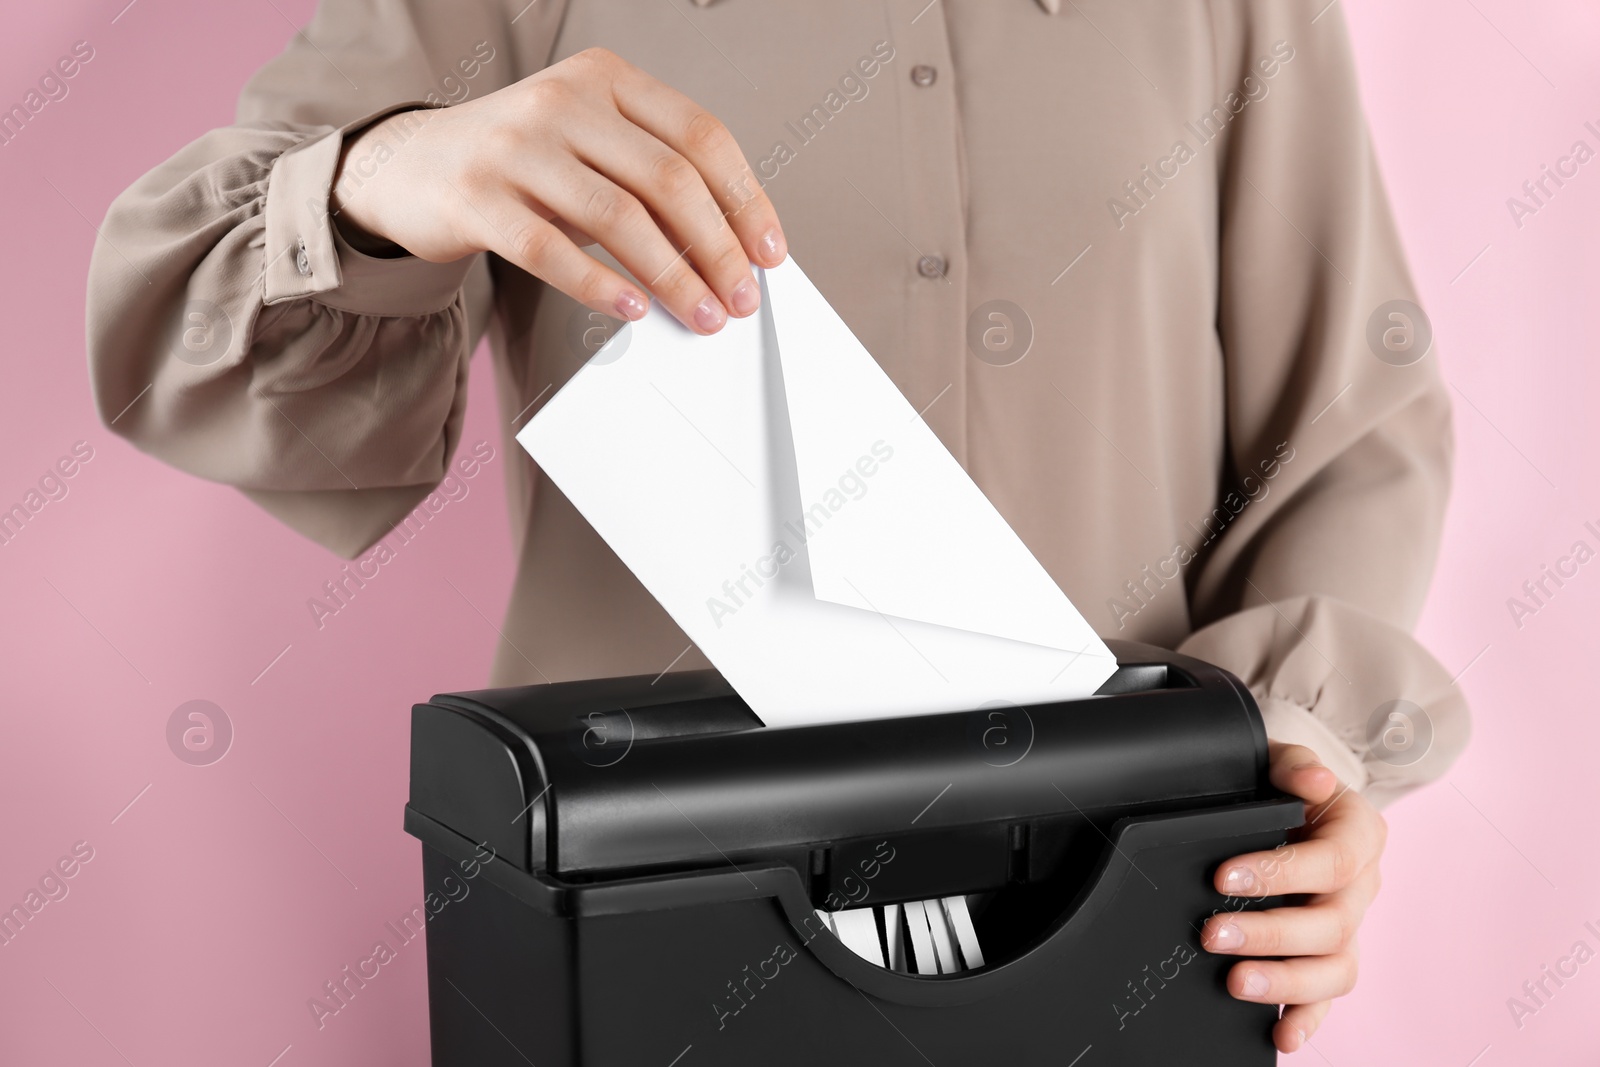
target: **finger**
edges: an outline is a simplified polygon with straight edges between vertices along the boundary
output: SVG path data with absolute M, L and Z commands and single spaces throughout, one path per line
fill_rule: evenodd
M 1290 1053 L 1300 1050 L 1320 1026 L 1331 1007 L 1331 1001 L 1324 1000 L 1313 1004 L 1288 1006 L 1273 1030 L 1274 1042 L 1279 1052 Z
M 632 321 L 642 318 L 648 309 L 648 298 L 628 279 L 583 252 L 565 232 L 511 197 L 502 197 L 479 204 L 459 189 L 461 228 L 474 245 L 486 249 L 540 279 L 593 310 Z
M 764 266 L 776 266 L 784 260 L 788 248 L 775 211 L 730 131 L 710 113 L 683 94 L 624 62 L 614 72 L 617 105 L 623 115 L 689 160 L 702 176 L 750 259 Z
M 1340 950 L 1348 938 L 1356 917 L 1332 904 L 1320 904 L 1315 906 L 1277 909 L 1262 913 L 1243 913 L 1227 917 L 1217 916 L 1207 922 L 1201 943 L 1210 952 L 1254 956 L 1301 956 L 1329 954 Z
M 1323 803 L 1335 795 L 1340 785 L 1333 771 L 1323 765 L 1315 752 L 1304 746 L 1271 741 L 1269 745 L 1270 760 L 1269 777 L 1273 785 L 1285 792 L 1314 804 Z
M 558 217 L 552 217 L 548 220 L 582 249 L 598 244 L 594 237 L 583 232 L 580 227 Z
M 665 234 L 642 202 L 634 195 L 578 161 L 556 159 L 546 162 L 537 193 L 529 189 L 527 193 L 567 222 L 596 239 L 682 323 L 701 334 L 713 334 L 727 322 L 727 313 L 722 302 Z
M 1379 868 L 1374 864 L 1362 872 L 1343 890 L 1316 897 L 1307 905 L 1211 916 L 1202 930 L 1202 943 L 1211 952 L 1253 956 L 1290 956 L 1330 954 L 1339 951 L 1354 951 L 1356 934 L 1382 883 Z
M 1345 949 L 1353 939 L 1374 894 L 1368 887 L 1372 880 L 1361 876 L 1348 889 L 1320 898 L 1310 905 L 1212 916 L 1202 929 L 1202 944 L 1209 952 L 1253 956 L 1302 956 L 1331 954 Z
M 1213 879 L 1218 891 L 1228 896 L 1259 897 L 1288 893 L 1330 893 L 1344 887 L 1381 857 L 1385 831 L 1375 812 L 1364 813 L 1353 803 L 1347 815 L 1330 815 L 1324 825 L 1317 828 L 1310 837 L 1267 852 L 1252 853 L 1233 858 L 1219 867 Z
M 1329 955 L 1301 957 L 1284 961 L 1252 960 L 1239 963 L 1230 970 L 1227 981 L 1229 992 L 1238 999 L 1262 1003 L 1309 1004 L 1342 996 L 1354 989 L 1357 975 L 1357 963 L 1353 952 L 1341 952 Z
M 750 270 L 750 258 L 710 192 L 701 173 L 687 159 L 638 126 L 619 117 L 599 117 L 573 130 L 568 139 L 582 160 L 640 199 L 663 224 L 725 307 L 739 317 L 750 315 L 759 307 L 759 286 Z
M 1380 854 L 1387 838 L 1387 823 L 1376 807 L 1361 794 L 1341 785 L 1339 791 L 1323 805 L 1308 805 L 1306 823 L 1301 832 L 1308 835 L 1341 833 L 1351 827 L 1358 827 L 1362 832 L 1375 838 Z
M 1271 896 L 1286 893 L 1331 893 L 1346 886 L 1375 855 L 1370 849 L 1363 848 L 1361 842 L 1342 837 L 1315 837 L 1271 852 L 1255 853 L 1231 861 L 1217 871 L 1216 882 L 1220 891 L 1230 896 L 1251 897 Z

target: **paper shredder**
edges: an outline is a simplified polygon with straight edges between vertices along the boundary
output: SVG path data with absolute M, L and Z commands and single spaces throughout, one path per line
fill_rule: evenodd
M 1303 805 L 1267 784 L 1267 741 L 1259 711 L 1245 687 L 1221 668 L 1147 646 L 1110 641 L 1119 669 L 1091 699 L 778 729 L 765 727 L 714 670 L 439 695 L 413 709 L 407 831 L 422 842 L 424 891 L 458 890 L 426 922 L 432 1054 L 436 1067 L 791 1064 L 1183 1064 L 1270 1065 L 1276 1008 L 1232 999 L 1223 983 L 1231 958 L 1202 951 L 1198 930 L 1214 911 L 1274 904 L 1226 898 L 1212 888 L 1214 869 L 1232 855 L 1279 846 L 1303 820 Z M 873 964 L 843 945 L 817 913 L 968 894 L 986 966 L 954 974 L 907 974 Z

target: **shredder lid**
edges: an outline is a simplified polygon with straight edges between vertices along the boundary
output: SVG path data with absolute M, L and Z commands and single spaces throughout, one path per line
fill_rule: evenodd
M 764 727 L 715 671 L 701 671 L 441 695 L 413 710 L 411 809 L 473 841 L 486 842 L 514 866 L 573 878 L 720 864 L 879 835 L 935 832 L 1074 812 L 1100 816 L 1254 795 L 1265 783 L 1266 737 L 1256 706 L 1245 688 L 1225 670 L 1148 646 L 1113 641 L 1121 669 L 1095 697 L 1066 703 L 775 729 Z

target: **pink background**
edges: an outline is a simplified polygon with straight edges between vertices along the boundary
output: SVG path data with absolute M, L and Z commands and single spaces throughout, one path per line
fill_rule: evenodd
M 402 833 L 409 704 L 434 692 L 484 684 L 511 571 L 500 457 L 321 632 L 304 606 L 341 561 L 271 521 L 240 496 L 165 468 L 110 436 L 91 411 L 83 347 L 84 279 L 94 228 L 114 194 L 202 130 L 229 122 L 238 87 L 312 12 L 311 0 L 235 4 L 153 0 L 68 0 L 13 9 L 0 42 L 0 101 L 10 106 L 79 38 L 97 55 L 0 157 L 7 388 L 0 392 L 0 511 L 16 503 L 77 440 L 95 455 L 0 555 L 0 660 L 7 697 L 0 761 L 0 907 L 10 908 L 79 840 L 95 855 L 0 957 L 0 1062 L 144 1065 L 425 1063 L 424 949 L 411 945 L 319 1032 L 306 1002 L 421 898 L 418 844 Z M 1581 939 L 1600 949 L 1600 855 L 1591 821 L 1600 739 L 1593 703 L 1600 562 L 1590 563 L 1519 630 L 1505 602 L 1600 519 L 1594 310 L 1600 279 L 1600 160 L 1591 162 L 1519 230 L 1505 206 L 1521 185 L 1600 123 L 1600 14 L 1580 0 L 1547 0 L 1533 19 L 1517 0 L 1346 2 L 1378 151 L 1457 405 L 1458 477 L 1442 560 L 1420 633 L 1465 688 L 1476 714 L 1474 743 L 1446 781 L 1393 807 L 1385 887 L 1364 928 L 1361 988 L 1337 1006 L 1302 1062 L 1344 1065 L 1594 1064 L 1600 1056 L 1600 962 L 1591 962 L 1518 1028 L 1506 1001 Z M 174 708 L 195 698 L 222 705 L 237 732 L 226 758 L 202 768 L 174 759 L 164 732 Z M 475 378 L 464 443 L 497 440 L 489 374 Z

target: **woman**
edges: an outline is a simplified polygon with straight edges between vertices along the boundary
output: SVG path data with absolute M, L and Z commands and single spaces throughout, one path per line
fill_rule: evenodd
M 1287 1005 L 1273 1035 L 1280 1051 L 1298 1050 L 1355 978 L 1355 932 L 1376 891 L 1385 827 L 1376 807 L 1442 773 L 1466 740 L 1465 708 L 1448 675 L 1409 635 L 1433 565 L 1451 462 L 1448 403 L 1371 155 L 1339 8 L 1278 0 L 954 0 L 900 3 L 629 0 L 326 0 L 311 25 L 243 90 L 237 124 L 205 135 L 136 183 L 111 206 L 92 262 L 89 332 L 97 405 L 114 430 L 173 465 L 238 487 L 283 521 L 349 558 L 370 550 L 450 473 L 460 434 L 470 352 L 489 333 L 506 437 L 590 355 L 607 318 L 638 319 L 653 298 L 701 334 L 758 309 L 750 263 L 772 267 L 797 247 L 808 274 L 1101 634 L 1162 644 L 1228 667 L 1252 688 L 1269 728 L 1274 783 L 1307 800 L 1309 833 L 1289 854 L 1240 856 L 1217 871 L 1217 889 L 1235 895 L 1310 893 L 1304 905 L 1209 919 L 1202 944 L 1238 956 L 1228 987 L 1239 998 Z M 497 685 L 705 666 L 679 630 L 539 470 L 505 446 L 520 567 L 493 677 Z

